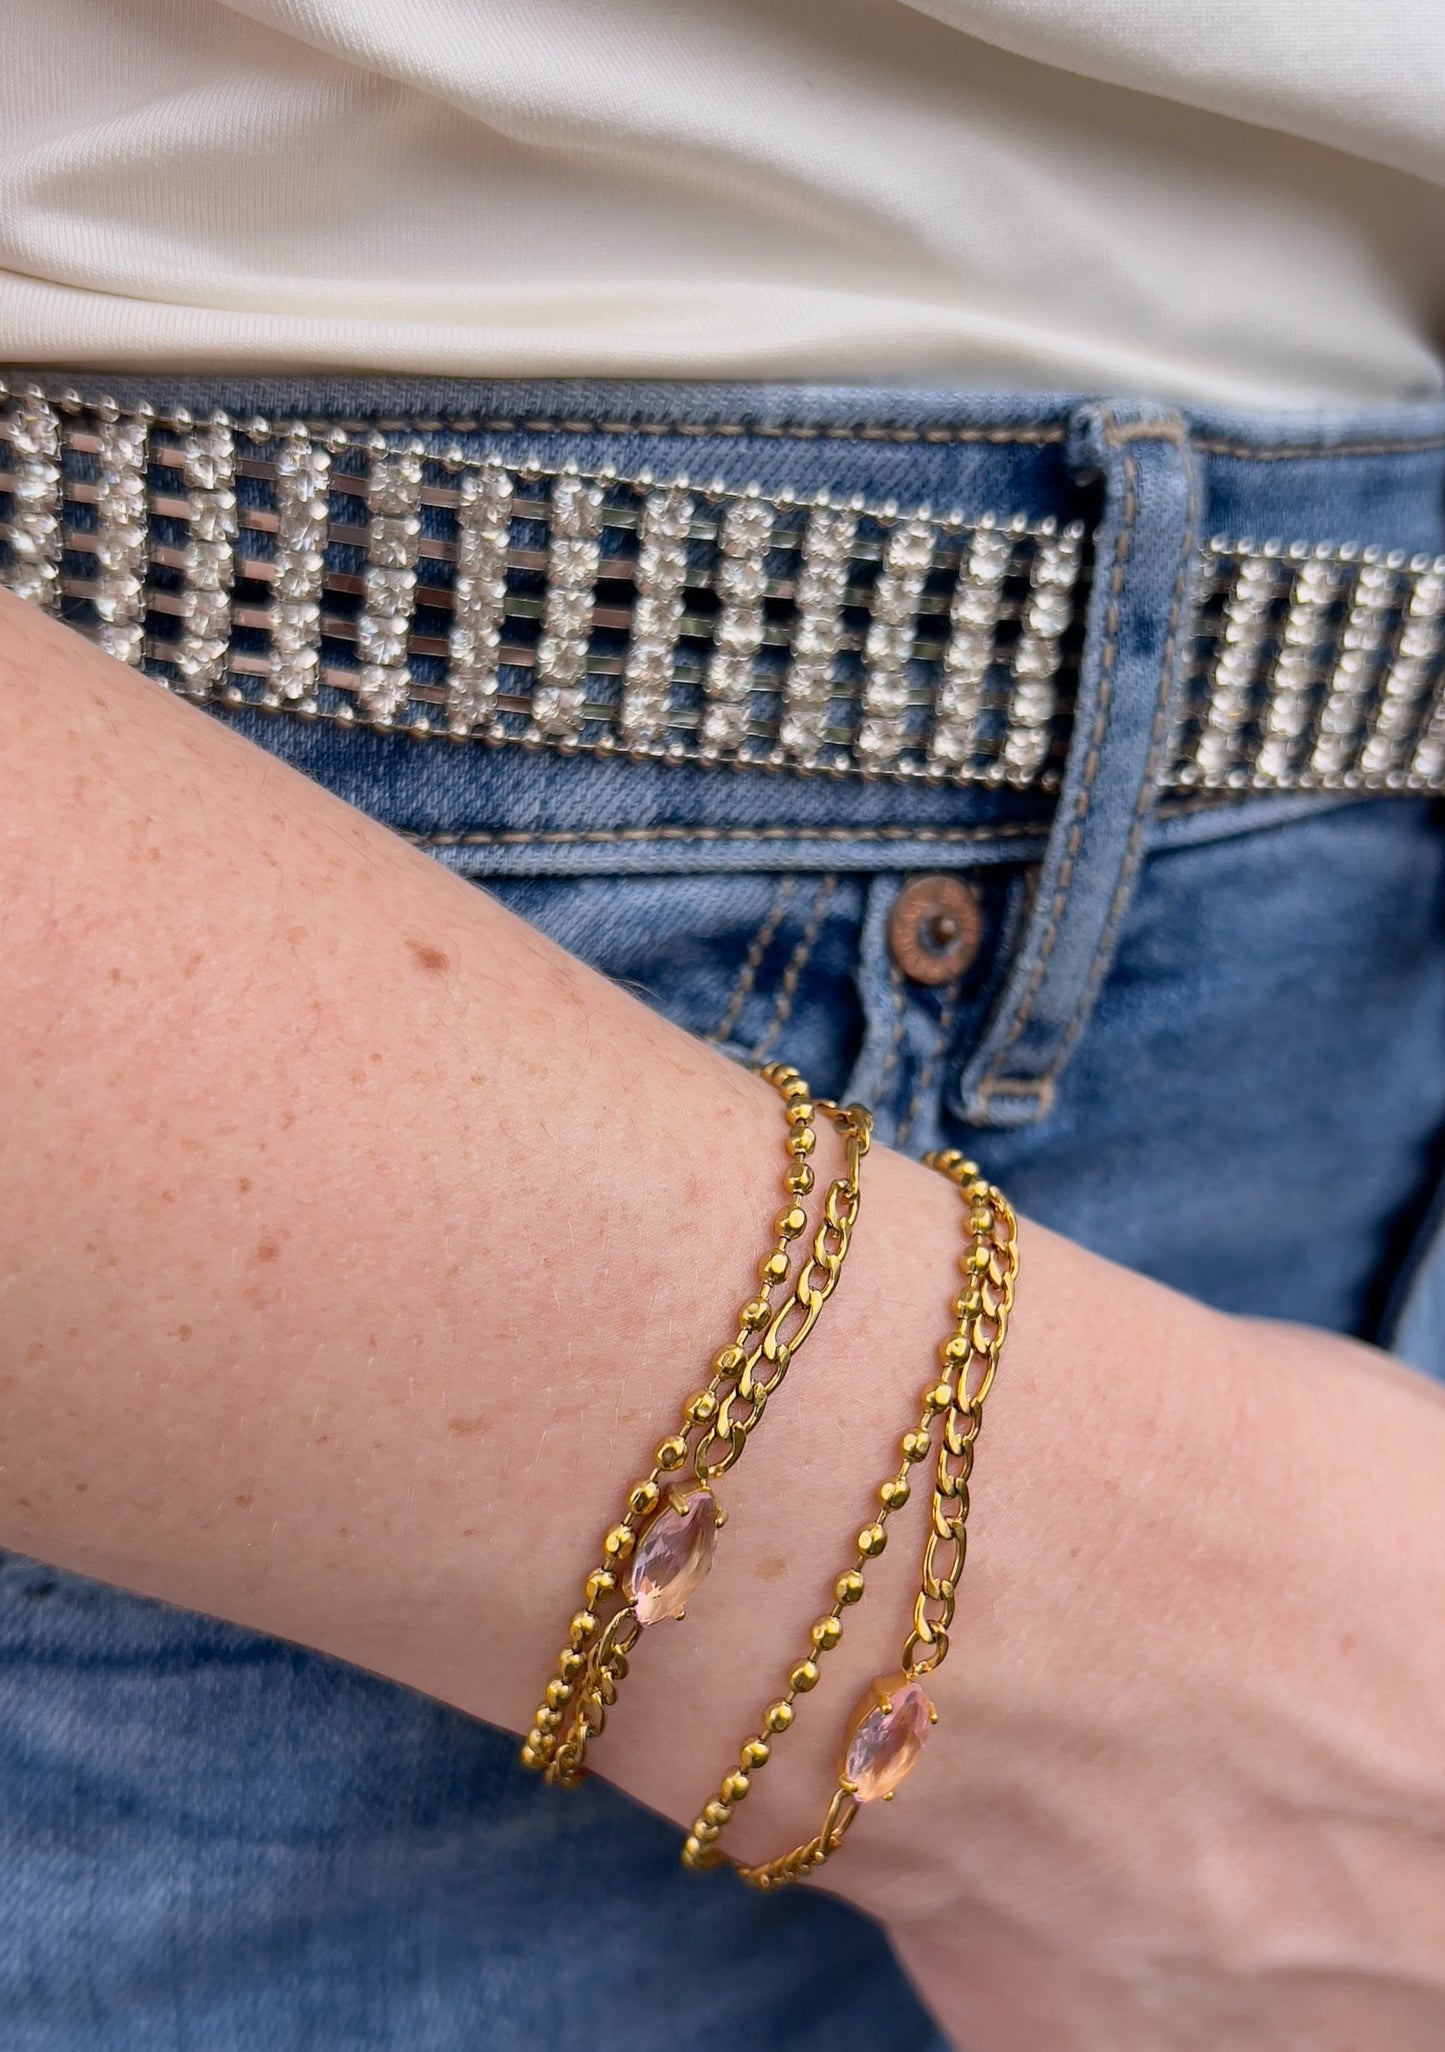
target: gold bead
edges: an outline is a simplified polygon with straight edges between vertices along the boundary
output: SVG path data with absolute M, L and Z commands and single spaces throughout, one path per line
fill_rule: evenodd
M 608 1558 L 614 1560 L 625 1560 L 635 1548 L 635 1536 L 625 1525 L 619 1524 L 609 1530 L 603 1542 L 603 1551 Z
M 536 1712 L 536 1723 L 539 1730 L 545 1734 L 557 1730 L 562 1721 L 560 1712 L 548 1706 L 543 1706 Z
M 704 1814 L 705 1820 L 719 1829 L 730 1820 L 731 1810 L 729 1804 L 719 1799 L 714 1799 L 705 1806 Z
M 793 1706 L 785 1700 L 780 1700 L 770 1705 L 763 1719 L 765 1728 L 775 1733 L 781 1733 L 791 1725 L 794 1717 Z
M 803 1126 L 791 1132 L 786 1143 L 788 1152 L 803 1159 L 814 1151 L 816 1144 L 816 1136 L 811 1127 Z
M 711 1822 L 705 1815 L 695 1820 L 692 1830 L 692 1836 L 707 1846 L 719 1836 L 719 1827 Z
M 989 1206 L 980 1204 L 970 1213 L 970 1230 L 976 1234 L 984 1234 L 991 1233 L 995 1224 L 994 1212 Z
M 946 1381 L 940 1381 L 926 1392 L 923 1400 L 929 1410 L 935 1412 L 943 1412 L 949 1409 L 954 1399 L 953 1385 Z
M 975 1246 L 970 1251 L 966 1264 L 976 1271 L 986 1271 L 993 1256 L 992 1251 L 988 1246 Z
M 970 1319 L 978 1314 L 982 1306 L 981 1291 L 975 1286 L 970 1286 L 954 1300 L 953 1309 L 955 1315 L 962 1319 Z
M 723 1798 L 731 1805 L 742 1801 L 748 1793 L 751 1785 L 748 1774 L 743 1771 L 735 1771 L 728 1774 L 722 1782 L 721 1791 Z
M 815 1108 L 812 1102 L 806 1098 L 796 1098 L 787 1103 L 785 1110 L 786 1121 L 792 1128 L 811 1124 L 815 1114 Z
M 818 1666 L 813 1660 L 807 1659 L 797 1664 L 791 1671 L 789 1679 L 791 1688 L 800 1693 L 807 1692 L 816 1686 L 820 1673 Z
M 780 1236 L 789 1239 L 795 1238 L 807 1228 L 807 1213 L 800 1207 L 794 1206 L 780 1214 L 776 1222 L 776 1230 Z
M 562 1679 L 572 1681 L 583 1671 L 586 1665 L 585 1656 L 569 1647 L 563 1650 L 558 1661 L 559 1671 Z
M 811 1094 L 800 1074 L 794 1067 L 786 1066 L 777 1071 L 777 1079 L 781 1093 L 787 1103 L 809 1098 Z
M 789 1172 L 786 1180 L 788 1189 L 797 1195 L 807 1195 L 813 1190 L 815 1178 L 811 1167 L 805 1163 L 800 1163 Z
M 586 1610 L 575 1613 L 569 1624 L 569 1643 L 575 1648 L 579 1648 L 595 1634 L 598 1628 L 598 1620 L 596 1615 Z
M 521 1762 L 526 1768 L 533 1769 L 540 1765 L 540 1758 L 530 1741 L 522 1746 L 520 1753 Z
M 696 1393 L 689 1399 L 686 1408 L 686 1416 L 691 1423 L 699 1424 L 708 1422 L 715 1414 L 718 1407 L 718 1400 L 712 1391 L 704 1390 Z
M 910 1486 L 905 1478 L 891 1478 L 880 1485 L 878 1492 L 880 1502 L 890 1511 L 897 1509 L 907 1502 L 910 1494 Z
M 546 1694 L 547 1704 L 554 1709 L 561 1709 L 573 1698 L 574 1690 L 569 1683 L 559 1678 L 554 1678 L 547 1686 Z
M 835 1599 L 843 1604 L 852 1604 L 862 1599 L 865 1587 L 863 1576 L 855 1569 L 851 1569 L 840 1575 L 835 1585 Z
M 658 1503 L 660 1494 L 657 1484 L 649 1479 L 635 1484 L 628 1494 L 627 1502 L 629 1512 L 635 1516 L 643 1516 L 652 1511 Z
M 887 1538 L 884 1528 L 876 1523 L 863 1528 L 859 1534 L 857 1543 L 859 1552 L 866 1557 L 875 1558 L 885 1550 Z
M 940 1350 L 940 1357 L 946 1365 L 968 1360 L 971 1354 L 971 1348 L 967 1339 L 961 1335 L 954 1335 L 942 1343 Z
M 611 1593 L 617 1585 L 617 1577 L 608 1569 L 602 1568 L 593 1571 L 589 1576 L 584 1593 L 585 1606 L 590 1610 L 594 1609 L 601 1597 Z
M 781 1251 L 775 1251 L 766 1257 L 760 1266 L 760 1274 L 765 1281 L 777 1282 L 785 1278 L 789 1270 L 789 1260 L 787 1254 Z
M 911 1431 L 902 1436 L 900 1443 L 900 1449 L 905 1459 L 915 1463 L 927 1458 L 931 1445 L 930 1436 L 924 1431 Z
M 745 1356 L 741 1348 L 734 1344 L 721 1349 L 714 1358 L 713 1366 L 715 1373 L 721 1376 L 729 1376 L 735 1374 L 743 1365 Z
M 687 1446 L 685 1439 L 678 1434 L 661 1442 L 656 1450 L 655 1459 L 657 1466 L 666 1471 L 676 1470 L 686 1458 Z
M 771 1316 L 771 1310 L 766 1300 L 760 1297 L 749 1301 L 742 1308 L 739 1321 L 746 1329 L 754 1331 L 760 1330 L 768 1323 Z
M 704 1850 L 700 1840 L 694 1835 L 690 1834 L 685 1841 L 683 1855 L 684 1860 L 689 1864 L 695 1863 Z
M 836 1617 L 825 1615 L 814 1622 L 810 1631 L 810 1636 L 814 1645 L 820 1650 L 825 1651 L 835 1648 L 842 1636 L 842 1624 Z
M 766 1741 L 760 1738 L 754 1738 L 746 1743 L 741 1749 L 740 1758 L 744 1769 L 757 1770 L 766 1764 L 770 1757 L 770 1748 Z

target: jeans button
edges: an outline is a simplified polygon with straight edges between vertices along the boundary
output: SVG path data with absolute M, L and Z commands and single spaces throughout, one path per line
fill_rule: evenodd
M 888 944 L 894 964 L 907 979 L 924 986 L 940 986 L 954 981 L 973 964 L 982 938 L 982 920 L 977 892 L 966 880 L 946 873 L 912 878 L 899 893 L 888 921 Z

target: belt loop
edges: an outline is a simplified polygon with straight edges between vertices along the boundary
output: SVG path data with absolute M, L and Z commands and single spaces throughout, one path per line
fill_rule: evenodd
M 1181 633 L 1195 558 L 1198 499 L 1196 461 L 1179 414 L 1148 402 L 1112 402 L 1081 409 L 1071 425 L 1070 456 L 1078 470 L 1103 473 L 1104 491 L 1071 741 L 1055 817 L 1020 947 L 998 1005 L 950 1092 L 953 1108 L 971 1124 L 1021 1126 L 1042 1118 L 1108 969 L 1135 879 L 1181 668 Z

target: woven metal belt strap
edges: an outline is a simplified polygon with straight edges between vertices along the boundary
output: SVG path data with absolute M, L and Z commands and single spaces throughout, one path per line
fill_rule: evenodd
M 965 514 L 801 493 L 738 491 L 681 478 L 505 463 L 457 446 L 296 422 L 199 416 L 0 388 L 0 582 L 88 632 L 103 648 L 188 698 L 432 737 L 959 784 L 1052 789 L 1066 748 L 1088 544 L 1082 527 L 995 510 Z M 1445 560 L 1350 544 L 1254 542 L 1222 536 L 1208 542 L 1199 571 L 1184 687 L 1161 784 L 1171 790 L 1445 789 Z

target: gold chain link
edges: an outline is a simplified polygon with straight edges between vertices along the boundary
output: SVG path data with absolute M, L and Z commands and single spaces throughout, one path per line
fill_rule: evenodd
M 718 1794 L 699 1813 L 684 1844 L 683 1864 L 695 1869 L 711 1867 L 721 1858 L 717 1841 L 780 1737 L 794 1722 L 796 1698 L 818 1685 L 820 1658 L 842 1639 L 844 1611 L 864 1596 L 866 1563 L 884 1551 L 889 1516 L 910 1498 L 909 1471 L 930 1455 L 940 1418 L 943 1430 L 935 1461 L 929 1527 L 912 1622 L 902 1656 L 903 1675 L 911 1682 L 939 1667 L 947 1653 L 958 1585 L 965 1562 L 970 1475 L 983 1412 L 1007 1333 L 1018 1269 L 1017 1223 L 1007 1201 L 958 1150 L 925 1155 L 926 1164 L 950 1178 L 968 1207 L 968 1246 L 961 1263 L 966 1280 L 953 1304 L 958 1329 L 939 1349 L 944 1373 L 923 1395 L 921 1422 L 900 1441 L 901 1465 L 877 1490 L 878 1511 L 858 1535 L 856 1563 L 835 1582 L 833 1605 L 811 1626 L 809 1650 L 791 1669 L 786 1690 L 765 1712 L 759 1729 L 740 1749 L 737 1766 L 722 1779 Z M 765 1891 L 784 1885 L 823 1865 L 841 1844 L 860 1806 L 840 1767 L 839 1784 L 818 1835 L 782 1856 L 737 1870 L 743 1880 Z
M 560 1786 L 575 1786 L 583 1776 L 588 1746 L 602 1731 L 628 1669 L 628 1659 L 643 1629 L 619 1575 L 646 1524 L 664 1505 L 663 1483 L 693 1456 L 695 1471 L 704 1485 L 733 1465 L 839 1278 L 859 1209 L 861 1164 L 870 1144 L 872 1120 L 864 1108 L 814 1100 L 796 1068 L 775 1062 L 759 1072 L 782 1096 L 787 1127 L 786 1207 L 775 1222 L 774 1246 L 759 1264 L 760 1290 L 739 1309 L 736 1337 L 714 1356 L 709 1382 L 686 1402 L 679 1430 L 658 1444 L 649 1474 L 628 1490 L 623 1515 L 603 1539 L 603 1559 L 586 1578 L 582 1606 L 570 1622 L 567 1639 L 521 1751 L 522 1763 Z M 814 1188 L 815 1114 L 820 1111 L 834 1123 L 845 1142 L 845 1173 L 831 1183 L 810 1252 L 782 1303 L 774 1302 L 792 1272 L 791 1246 L 808 1228 L 802 1201 Z

